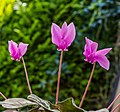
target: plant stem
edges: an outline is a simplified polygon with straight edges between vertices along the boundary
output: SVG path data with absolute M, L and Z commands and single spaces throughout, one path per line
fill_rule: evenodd
M 114 112 L 117 108 L 118 109 L 119 106 L 120 108 L 120 102 L 119 104 L 110 112 Z
M 1 91 L 0 94 L 5 100 L 7 99 L 3 93 Z
M 94 63 L 93 66 L 91 74 L 87 85 L 83 95 L 82 98 L 81 102 L 80 103 L 79 107 L 81 107 L 85 98 L 89 87 L 92 79 L 95 67 L 96 63 Z
M 24 69 L 25 73 L 28 86 L 30 93 L 31 94 L 32 94 L 32 90 L 30 84 L 27 71 L 26 67 L 23 56 L 22 59 L 22 60 L 24 67 Z
M 107 107 L 108 111 L 111 107 L 120 96 L 120 93 L 119 93 L 109 106 Z
M 59 64 L 58 77 L 57 87 L 56 94 L 56 105 L 58 102 L 59 91 L 60 85 L 60 77 L 61 73 L 62 63 L 63 51 L 61 51 L 60 60 Z

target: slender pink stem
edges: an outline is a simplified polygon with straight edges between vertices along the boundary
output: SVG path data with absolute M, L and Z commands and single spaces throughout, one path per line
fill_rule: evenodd
M 80 101 L 79 107 L 81 107 L 85 98 L 89 87 L 92 79 L 95 67 L 96 63 L 94 63 L 93 66 L 91 74 L 87 85 L 83 95 L 82 98 L 81 103 Z
M 3 93 L 1 91 L 0 94 L 5 100 L 7 99 Z
M 120 93 L 119 93 L 109 106 L 107 107 L 108 111 L 119 97 L 120 97 Z
M 110 112 L 114 112 L 117 108 L 118 109 L 119 106 L 120 108 L 120 102 L 119 104 Z
M 61 73 L 62 63 L 63 51 L 61 51 L 60 60 L 59 66 L 58 77 L 57 87 L 56 94 L 56 105 L 58 102 L 59 91 L 60 85 L 60 77 Z
M 32 90 L 30 84 L 27 71 L 26 67 L 23 56 L 22 58 L 23 64 L 24 65 L 24 69 L 25 73 L 28 86 L 30 93 L 31 94 L 32 94 Z

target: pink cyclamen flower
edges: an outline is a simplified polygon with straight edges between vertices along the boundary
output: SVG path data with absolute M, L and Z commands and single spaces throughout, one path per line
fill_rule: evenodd
M 56 46 L 57 45 L 58 48 L 57 49 L 58 51 L 62 51 L 63 49 L 63 51 L 67 51 L 69 46 L 70 46 L 73 41 L 75 38 L 76 33 L 74 24 L 72 23 L 70 23 L 67 27 L 67 23 L 65 21 L 61 28 L 57 25 L 54 23 L 52 23 L 51 31 L 52 35 L 52 44 L 53 42 Z
M 19 45 L 15 42 L 11 40 L 12 41 L 8 41 L 8 49 L 12 58 L 10 59 L 20 61 L 20 58 L 24 56 L 23 55 L 26 53 L 28 45 L 29 44 L 25 44 L 21 42 L 20 43 Z
M 86 44 L 85 45 L 83 54 L 84 54 L 86 58 L 85 61 L 86 61 L 93 64 L 93 63 L 97 62 L 101 65 L 100 66 L 107 70 L 109 70 L 110 64 L 110 63 L 106 56 L 105 56 L 108 52 L 109 54 L 109 51 L 113 48 L 108 48 L 100 50 L 97 51 L 98 45 L 98 43 L 96 42 L 94 42 L 86 37 L 85 40 L 86 40 Z

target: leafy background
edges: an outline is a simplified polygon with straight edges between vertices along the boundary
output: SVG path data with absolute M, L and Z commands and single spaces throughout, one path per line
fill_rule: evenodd
M 99 43 L 99 49 L 108 47 L 112 47 L 114 49 L 109 53 L 108 57 L 111 63 L 111 67 L 109 71 L 107 71 L 102 68 L 97 64 L 93 79 L 86 98 L 84 102 L 83 107 L 87 110 L 94 109 L 98 109 L 102 107 L 106 107 L 109 100 L 111 89 L 112 91 L 112 84 L 116 75 L 115 50 L 114 50 L 117 37 L 118 21 L 119 23 L 120 6 L 118 1 L 114 0 L 80 0 L 19 0 L 0 0 L 0 63 L 0 91 L 4 93 L 8 97 L 22 97 L 26 98 L 29 94 L 26 82 L 23 66 L 21 62 L 12 61 L 8 51 L 8 40 L 13 40 L 19 43 L 20 42 L 29 43 L 28 51 L 24 57 L 28 71 L 29 77 L 34 94 L 38 95 L 44 99 L 49 100 L 53 103 L 55 103 L 55 97 L 57 78 L 57 74 L 59 63 L 59 58 L 60 52 L 56 51 L 56 46 L 52 44 L 51 39 L 51 35 L 50 31 L 52 22 L 53 22 L 61 26 L 65 20 L 67 23 L 74 22 L 76 29 L 77 35 L 75 40 L 69 48 L 69 52 L 64 52 L 61 80 L 60 92 L 59 101 L 63 100 L 69 97 L 73 97 L 78 106 L 85 88 L 92 68 L 91 64 L 84 62 L 83 50 L 86 36 L 95 41 Z M 1 97 L 0 100 L 4 100 Z

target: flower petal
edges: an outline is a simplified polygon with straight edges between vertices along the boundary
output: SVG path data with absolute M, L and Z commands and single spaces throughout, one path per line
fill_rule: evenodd
M 83 54 L 87 57 L 90 53 L 90 49 L 85 43 L 84 50 Z
M 14 56 L 16 54 L 17 50 L 17 48 L 18 44 L 15 42 L 11 40 L 12 41 L 8 41 L 8 49 L 10 53 L 11 56 Z
M 91 40 L 86 37 L 85 38 L 86 44 L 85 45 L 83 54 L 87 57 L 85 58 L 89 57 L 87 56 L 91 54 L 91 43 L 93 43 Z
M 61 34 L 61 30 L 59 26 L 54 23 L 52 23 L 51 31 L 52 37 L 52 43 L 57 44 L 55 45 L 59 46 L 59 42 L 60 43 L 62 39 Z
M 108 48 L 100 50 L 99 50 L 95 53 L 98 54 L 105 55 L 110 52 L 110 50 L 113 48 Z
M 91 51 L 92 53 L 96 52 L 98 47 L 98 43 L 94 42 L 93 42 L 90 47 L 91 47 Z
M 93 41 L 89 39 L 86 37 L 85 36 L 86 44 L 89 45 L 93 43 Z
M 18 48 L 20 53 L 18 53 L 22 56 L 21 57 L 25 54 L 27 50 L 28 44 L 25 44 L 21 42 L 20 43 Z
M 76 33 L 74 24 L 72 23 L 71 22 L 68 26 L 67 30 L 68 30 L 66 35 L 64 39 L 66 43 L 66 45 L 67 47 L 71 45 L 71 44 L 75 38 Z
M 63 25 L 62 24 L 61 33 L 63 40 L 65 36 L 66 36 L 67 32 L 67 23 L 65 21 Z
M 107 70 L 109 70 L 110 64 L 110 63 L 106 56 L 104 55 L 99 54 L 95 55 L 96 62 L 97 61 L 100 65 L 100 66 Z
M 20 61 L 21 55 L 19 51 L 19 48 L 14 56 L 13 55 L 11 59 L 13 60 Z
M 89 47 L 87 49 L 91 50 L 90 51 L 90 53 L 92 53 L 96 52 L 98 47 L 98 43 L 96 42 L 94 42 L 86 37 L 85 36 L 86 43 L 86 47 Z
M 98 43 L 92 41 L 86 37 L 85 36 L 86 44 L 85 45 L 83 54 L 87 57 L 89 56 L 87 55 L 89 55 L 96 52 L 98 47 Z

